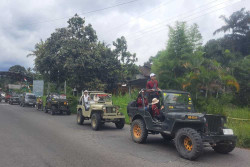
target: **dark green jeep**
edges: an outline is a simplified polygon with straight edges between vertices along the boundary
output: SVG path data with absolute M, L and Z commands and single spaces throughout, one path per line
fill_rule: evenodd
M 71 113 L 69 109 L 68 101 L 67 100 L 65 95 L 60 95 L 56 93 L 51 93 L 53 94 L 49 94 L 46 98 L 45 113 L 51 112 L 50 113 L 52 114 L 50 115 L 55 115 L 57 113 L 63 114 L 64 112 L 68 115 L 72 114 Z
M 137 101 L 130 102 L 127 107 L 127 111 L 131 124 L 131 135 L 134 142 L 143 143 L 146 141 L 148 134 L 161 134 L 164 139 L 169 140 L 175 139 L 174 140 L 176 148 L 180 156 L 187 159 L 193 160 L 199 157 L 202 153 L 205 146 L 210 146 L 217 152 L 225 154 L 231 152 L 235 147 L 237 137 L 233 134 L 233 130 L 225 127 L 226 119 L 224 116 L 201 113 L 196 112 L 193 106 L 190 94 L 187 92 L 171 90 L 154 91 L 146 90 L 142 90 L 140 93 L 143 98 L 143 107 L 138 108 Z M 159 98 L 158 108 L 162 108 L 162 120 L 155 120 L 152 115 L 151 102 L 154 97 Z M 149 103 L 149 106 L 145 106 L 145 102 L 144 98 L 148 99 Z

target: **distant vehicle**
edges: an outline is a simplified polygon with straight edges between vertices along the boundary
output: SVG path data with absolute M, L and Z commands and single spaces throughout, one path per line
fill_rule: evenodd
M 18 94 L 12 93 L 12 96 L 10 97 L 9 104 L 13 105 L 14 104 L 19 104 L 20 103 L 19 96 Z
M 20 98 L 20 106 L 25 107 L 26 106 L 30 106 L 35 107 L 36 103 L 36 98 L 35 94 L 31 93 L 25 93 L 21 95 Z
M 112 96 L 113 95 L 102 92 L 90 92 L 90 99 L 89 103 L 85 103 L 83 99 L 83 95 L 79 100 L 79 104 L 77 106 L 77 122 L 80 126 L 81 125 L 83 124 L 84 120 L 88 120 L 91 119 L 91 125 L 93 130 L 99 130 L 100 127 L 106 122 L 111 122 L 115 123 L 115 124 L 118 129 L 122 129 L 124 127 L 125 121 L 125 116 L 120 112 L 119 111 L 119 107 L 112 104 Z
M 170 140 L 174 139 L 176 148 L 180 156 L 186 159 L 193 160 L 199 157 L 202 153 L 205 146 L 211 146 L 216 152 L 225 154 L 233 151 L 236 145 L 236 141 L 237 137 L 233 134 L 233 130 L 225 127 L 226 117 L 217 115 L 197 113 L 194 109 L 190 94 L 187 92 L 172 90 L 165 90 L 152 92 L 144 91 L 140 92 L 141 96 L 149 99 L 149 105 L 152 100 L 152 96 L 159 98 L 159 107 L 164 106 L 162 110 L 163 114 L 162 120 L 155 120 L 152 114 L 151 105 L 147 108 L 143 107 L 139 108 L 136 101 L 130 102 L 127 107 L 127 111 L 131 124 L 131 136 L 133 141 L 137 143 L 143 143 L 146 141 L 148 134 L 161 134 L 165 140 Z
M 65 95 L 60 95 L 56 93 L 52 93 L 48 95 L 46 99 L 45 112 L 46 113 L 50 112 L 52 114 L 50 115 L 55 115 L 57 113 L 61 113 L 59 114 L 67 113 L 65 114 L 70 115 L 71 113 L 71 111 L 70 111 L 67 99 Z
M 5 102 L 8 103 L 10 99 L 11 95 L 7 93 L 5 95 Z

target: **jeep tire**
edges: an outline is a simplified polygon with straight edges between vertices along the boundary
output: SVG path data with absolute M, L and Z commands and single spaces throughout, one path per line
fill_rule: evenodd
M 51 115 L 55 115 L 55 112 L 56 108 L 57 107 L 53 106 L 51 108 Z
M 117 122 L 115 124 L 117 129 L 122 129 L 124 127 L 125 123 L 125 119 L 123 118 L 121 119 Z
M 80 110 L 78 110 L 77 115 L 77 124 L 82 125 L 84 122 L 84 116 L 82 115 L 82 111 Z
M 180 156 L 186 159 L 193 160 L 197 159 L 202 153 L 203 151 L 203 145 L 201 137 L 196 130 L 195 130 L 191 128 L 181 128 L 183 129 L 179 129 L 175 137 L 175 145 L 178 152 Z
M 214 150 L 214 151 L 219 153 L 226 154 L 234 150 L 235 146 L 236 146 L 236 142 L 234 141 L 226 141 L 228 142 L 218 143 L 217 142 L 216 146 L 212 147 Z
M 137 143 L 145 143 L 147 138 L 148 134 L 145 123 L 144 122 L 142 119 L 137 119 L 132 122 L 130 132 L 131 132 L 132 140 Z
M 91 117 L 91 123 L 92 129 L 96 131 L 99 130 L 99 129 L 101 125 L 101 121 L 100 114 L 98 113 L 94 113 Z

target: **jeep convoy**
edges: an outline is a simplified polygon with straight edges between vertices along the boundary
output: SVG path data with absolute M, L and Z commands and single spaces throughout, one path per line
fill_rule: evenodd
M 226 127 L 225 126 L 227 119 L 223 116 L 196 112 L 194 108 L 191 96 L 188 92 L 172 90 L 165 90 L 157 91 L 144 89 L 139 92 L 140 104 L 138 103 L 138 99 L 130 102 L 127 106 L 127 113 L 129 117 L 130 125 L 130 132 L 132 140 L 137 143 L 145 143 L 149 134 L 160 134 L 165 140 L 174 141 L 176 149 L 180 156 L 186 159 L 193 160 L 197 159 L 202 154 L 204 147 L 212 147 L 216 152 L 225 154 L 233 151 L 236 145 L 237 137 L 233 134 L 233 130 Z M 77 113 L 76 118 L 76 123 L 82 126 L 85 120 L 90 120 L 92 129 L 96 131 L 100 129 L 107 121 L 115 124 L 116 128 L 121 129 L 125 126 L 125 115 L 118 110 L 120 110 L 119 106 L 113 105 L 112 99 L 112 95 L 101 91 L 90 91 L 88 94 L 88 101 L 81 95 L 76 109 Z M 66 96 L 55 93 L 50 93 L 46 98 L 44 112 L 53 115 L 57 113 L 70 115 L 71 113 Z M 19 97 L 14 95 L 4 99 L 11 104 L 18 103 L 23 107 L 29 105 L 34 107 L 36 105 L 37 109 L 43 110 L 43 103 L 41 99 L 36 100 L 35 94 L 25 93 Z M 156 117 L 151 105 L 156 105 L 161 113 L 161 118 Z M 154 99 L 158 99 L 156 104 Z
M 98 92 L 94 91 L 89 93 L 89 97 L 90 95 L 90 100 L 87 102 L 84 101 L 83 96 L 79 99 L 79 103 L 77 106 L 77 122 L 80 126 L 81 125 L 83 124 L 84 120 L 88 120 L 91 119 L 91 125 L 93 130 L 99 130 L 102 125 L 106 122 L 113 122 L 118 129 L 122 129 L 124 127 L 125 121 L 125 116 L 120 112 L 119 111 L 119 107 L 112 104 L 112 96 L 113 95 L 102 92 Z

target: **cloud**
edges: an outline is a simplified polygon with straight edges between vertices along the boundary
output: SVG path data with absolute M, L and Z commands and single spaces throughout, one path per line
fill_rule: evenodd
M 249 10 L 250 6 L 250 1 L 243 0 L 228 7 L 211 13 L 198 18 L 194 17 L 204 14 L 209 3 L 214 4 L 224 2 L 222 1 L 206 0 L 202 1 L 190 0 L 189 1 L 183 0 L 152 0 L 144 1 L 140 0 L 121 6 L 99 12 L 88 14 L 83 13 L 94 10 L 129 1 L 113 0 L 106 1 L 100 0 L 74 0 L 70 1 L 66 0 L 40 0 L 36 1 L 32 0 L 18 0 L 12 1 L 2 0 L 0 4 L 1 13 L 0 18 L 1 22 L 0 27 L 0 70 L 7 70 L 11 66 L 17 64 L 27 67 L 33 67 L 33 57 L 26 58 L 27 55 L 41 39 L 46 40 L 55 29 L 67 26 L 67 19 L 77 13 L 86 18 L 86 24 L 91 23 L 96 31 L 100 41 L 104 41 L 111 45 L 118 37 L 125 36 L 128 42 L 129 51 L 136 53 L 139 60 L 138 64 L 142 65 L 151 56 L 155 56 L 158 51 L 165 48 L 168 37 L 168 30 L 167 25 L 173 25 L 175 20 L 189 20 L 186 17 L 190 15 L 190 11 L 203 5 L 204 8 L 198 10 L 200 14 L 193 15 L 188 23 L 191 24 L 196 22 L 199 26 L 205 43 L 208 39 L 220 37 L 223 33 L 217 36 L 212 35 L 213 31 L 223 25 L 223 21 L 218 18 L 223 14 L 228 16 L 233 12 L 243 7 Z M 214 10 L 222 7 L 218 5 L 211 8 Z M 181 16 L 178 15 L 187 12 Z M 231 0 L 223 0 L 226 2 Z

